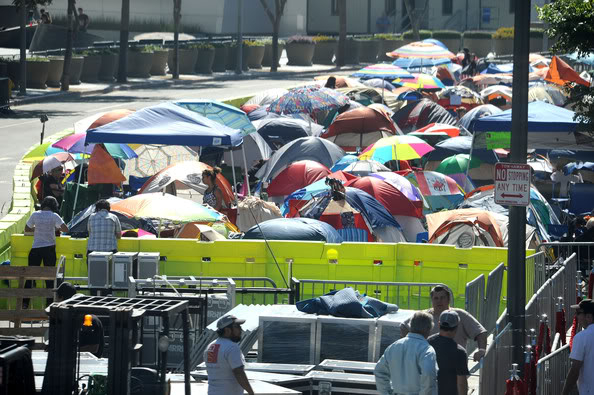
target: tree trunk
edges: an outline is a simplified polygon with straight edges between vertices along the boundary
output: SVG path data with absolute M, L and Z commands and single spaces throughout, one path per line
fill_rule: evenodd
M 63 72 L 61 82 L 61 91 L 68 91 L 70 83 L 70 73 L 72 56 L 73 48 L 73 33 L 74 35 L 73 24 L 74 0 L 68 0 L 67 32 L 66 41 L 66 50 L 64 60 Z
M 118 78 L 118 82 L 123 83 L 127 82 L 128 49 L 129 28 L 130 12 L 130 0 L 122 0 L 121 17 L 120 40 L 119 59 Z
M 266 13 L 273 27 L 271 59 L 271 72 L 276 72 L 278 68 L 278 39 L 280 28 L 280 23 L 284 10 L 287 0 L 275 0 L 275 14 L 273 15 L 265 0 L 259 0 Z
M 22 95 L 26 95 L 26 29 L 27 7 L 25 2 L 23 1 L 20 6 L 20 15 L 19 13 L 20 21 L 20 92 L 18 92 Z
M 347 13 L 346 0 L 338 0 L 339 16 L 339 39 L 338 44 L 337 63 L 336 61 L 338 67 L 344 66 L 345 62 L 346 41 L 347 23 Z
M 181 7 L 181 0 L 173 0 L 174 4 L 174 46 L 173 61 L 173 65 L 169 65 L 172 73 L 172 79 L 179 79 L 179 33 L 180 29 Z
M 428 9 L 429 0 L 425 0 L 424 6 L 421 10 L 416 7 L 416 0 L 404 0 L 408 16 L 411 23 L 411 28 L 413 32 L 413 36 L 415 41 L 420 41 L 420 27 L 422 18 L 424 17 Z

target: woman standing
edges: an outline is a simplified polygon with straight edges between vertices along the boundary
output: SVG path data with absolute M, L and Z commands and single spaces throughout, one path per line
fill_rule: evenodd
M 28 266 L 41 266 L 42 262 L 45 267 L 56 266 L 56 230 L 63 232 L 68 232 L 68 228 L 64 223 L 61 217 L 56 213 L 58 210 L 58 201 L 52 196 L 46 196 L 41 203 L 41 210 L 33 213 L 27 222 L 25 228 L 25 232 L 33 232 L 34 239 L 32 247 L 28 256 Z M 29 304 L 29 299 L 23 299 L 23 309 L 27 309 Z M 52 288 L 53 284 L 53 280 L 46 280 L 46 288 Z M 25 288 L 31 288 L 31 280 L 27 280 L 25 284 Z M 50 297 L 46 301 L 48 305 L 53 301 Z
M 215 167 L 210 170 L 204 170 L 202 174 L 202 181 L 207 187 L 203 197 L 203 203 L 208 205 L 218 211 L 224 208 L 223 194 L 219 187 L 216 185 L 216 181 L 217 175 L 221 173 L 221 168 Z

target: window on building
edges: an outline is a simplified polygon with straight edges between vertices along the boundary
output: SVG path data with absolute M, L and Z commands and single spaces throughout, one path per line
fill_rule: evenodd
M 509 13 L 512 14 L 515 12 L 515 0 L 509 0 Z
M 331 0 L 331 15 L 333 16 L 337 16 L 339 15 L 338 0 Z
M 453 11 L 453 0 L 442 0 L 442 15 L 452 15 Z
M 396 11 L 396 0 L 385 0 L 385 12 L 387 16 L 393 15 Z

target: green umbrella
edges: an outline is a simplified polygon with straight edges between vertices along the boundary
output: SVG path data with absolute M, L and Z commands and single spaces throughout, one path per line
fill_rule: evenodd
M 478 158 L 474 157 L 470 158 L 468 154 L 458 154 L 451 156 L 444 159 L 435 170 L 436 171 L 446 175 L 453 174 L 465 173 L 468 168 L 475 168 L 480 166 L 482 162 Z M 470 167 L 467 166 L 470 160 Z

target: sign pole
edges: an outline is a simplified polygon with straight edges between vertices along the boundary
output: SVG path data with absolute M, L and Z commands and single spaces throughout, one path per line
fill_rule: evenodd
M 509 214 L 509 221 L 507 305 L 508 319 L 512 326 L 512 362 L 523 368 L 524 364 L 523 356 L 525 341 L 525 313 L 526 295 L 525 250 L 526 208 L 522 206 L 510 206 Z M 510 162 L 518 164 L 525 164 L 527 152 L 528 101 L 529 36 L 530 16 L 531 1 L 515 1 L 514 50 L 513 54 L 514 68 L 513 78 L 512 125 Z

